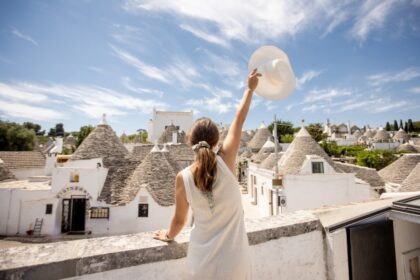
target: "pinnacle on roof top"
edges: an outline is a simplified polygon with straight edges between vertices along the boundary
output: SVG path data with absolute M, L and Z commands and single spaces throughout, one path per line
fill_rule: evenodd
M 99 121 L 99 125 L 108 125 L 106 118 L 106 114 L 104 112 L 102 115 L 102 118 L 100 122 Z
M 167 148 L 166 142 L 163 146 L 162 150 L 160 151 L 163 152 L 169 152 L 169 150 Z
M 259 129 L 264 128 L 266 128 L 266 126 L 264 122 L 263 121 L 259 127 Z
M 161 152 L 161 150 L 160 150 L 158 145 L 157 142 L 156 142 L 154 146 L 151 150 L 150 152 L 152 153 L 157 152 Z

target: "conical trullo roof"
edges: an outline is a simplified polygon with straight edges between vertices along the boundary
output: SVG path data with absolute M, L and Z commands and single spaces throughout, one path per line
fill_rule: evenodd
M 387 182 L 395 183 L 400 185 L 407 177 L 414 168 L 420 161 L 420 154 L 404 154 L 400 158 L 378 172 L 381 177 Z
M 408 141 L 410 138 L 410 137 L 401 127 L 398 132 L 393 136 L 393 139 L 396 140 Z
M 356 139 L 357 140 L 361 135 L 362 137 L 362 132 L 361 134 L 360 130 L 357 129 L 353 134 L 353 135 Z
M 168 143 L 172 143 L 173 139 L 173 133 L 176 132 L 177 134 L 177 143 L 185 143 L 185 133 L 180 131 L 179 130 L 174 124 L 170 124 L 172 125 L 167 126 L 161 136 L 159 137 L 158 142 L 160 144 Z
M 95 129 L 88 135 L 77 149 L 72 155 L 71 160 L 80 160 L 96 158 L 106 158 L 109 160 L 119 159 L 123 158 L 129 154 L 127 149 L 124 146 L 119 138 L 114 131 L 107 123 L 102 123 L 97 125 Z
M 64 145 L 75 146 L 76 146 L 76 141 L 75 137 L 71 134 L 70 134 L 65 138 L 64 143 Z
M 406 151 L 413 152 L 415 152 L 413 153 L 418 152 L 418 151 L 415 146 L 414 146 L 410 144 L 406 143 L 407 144 L 402 144 L 397 147 L 396 150 L 399 151 Z
M 402 192 L 415 192 L 420 191 L 420 163 L 418 163 L 415 168 L 414 168 L 403 182 L 399 191 Z
M 252 157 L 253 153 L 248 149 L 247 149 L 239 156 L 242 158 L 248 158 Z
M 166 144 L 165 143 L 161 151 L 164 155 L 167 160 L 171 165 L 173 168 L 175 173 L 177 174 L 181 169 L 179 165 L 176 161 L 173 156 L 169 151 L 167 148 Z
M 388 132 L 386 131 L 382 128 L 380 128 L 376 133 L 373 139 L 376 142 L 388 142 L 391 138 Z
M 0 182 L 2 181 L 9 180 L 13 180 L 17 178 L 13 175 L 13 174 L 8 168 L 2 160 L 0 158 Z
M 367 137 L 368 138 L 373 138 L 375 135 L 375 131 L 371 129 L 367 129 L 363 135 Z
M 279 170 L 284 174 L 299 174 L 303 163 L 306 159 L 306 155 L 317 155 L 323 158 L 331 165 L 333 169 L 337 171 L 337 169 L 333 162 L 323 149 L 319 145 L 312 137 L 304 127 L 302 127 L 295 137 L 294 139 L 279 161 Z
M 172 206 L 175 202 L 175 185 L 174 185 L 176 174 L 174 168 L 167 159 L 164 152 L 150 152 L 141 163 L 134 171 L 129 181 L 125 190 L 126 196 L 130 197 L 133 199 L 141 188 L 145 188 L 156 202 L 161 206 Z
M 346 173 L 355 173 L 355 176 L 360 179 L 370 184 L 371 187 L 374 188 L 378 189 L 382 188 L 386 185 L 385 184 L 384 180 L 380 177 L 377 170 L 373 168 L 364 167 L 346 163 L 336 162 L 335 161 L 335 165 L 341 170 Z
M 252 149 L 253 152 L 258 152 L 262 147 L 270 136 L 271 138 L 272 136 L 270 132 L 267 127 L 263 124 L 258 129 L 255 134 L 249 142 L 248 145 L 248 147 Z
M 259 167 L 262 168 L 270 170 L 272 170 L 276 163 L 276 160 L 275 153 L 271 153 L 269 156 L 262 161 Z M 278 161 L 283 156 L 284 152 L 280 152 L 282 153 L 278 153 Z
M 266 159 L 269 155 L 275 151 L 274 142 L 270 140 L 270 136 L 267 140 L 258 152 L 258 153 L 252 156 L 251 159 L 254 162 L 259 163 Z

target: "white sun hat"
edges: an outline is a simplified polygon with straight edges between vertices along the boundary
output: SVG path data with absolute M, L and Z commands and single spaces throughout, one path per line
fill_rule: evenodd
M 276 100 L 283 99 L 289 96 L 294 91 L 296 84 L 296 79 L 288 58 L 285 52 L 274 46 L 263 46 L 255 51 L 250 58 L 248 66 L 249 72 L 256 68 L 263 75 L 259 79 L 258 85 L 255 91 L 258 95 L 267 99 Z

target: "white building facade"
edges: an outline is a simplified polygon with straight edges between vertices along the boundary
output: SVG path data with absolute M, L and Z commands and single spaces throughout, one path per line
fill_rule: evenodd
M 150 119 L 148 127 L 148 141 L 154 143 L 157 141 L 164 131 L 165 131 L 166 127 L 172 124 L 176 126 L 179 130 L 188 133 L 193 123 L 193 111 L 185 112 L 158 111 L 154 109 L 153 111 L 153 115 L 152 119 Z

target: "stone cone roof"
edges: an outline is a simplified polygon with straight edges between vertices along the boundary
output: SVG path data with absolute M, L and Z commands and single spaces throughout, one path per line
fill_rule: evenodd
M 172 157 L 177 161 L 194 161 L 195 157 L 195 155 L 192 149 L 189 145 L 185 144 L 176 144 L 174 145 L 168 145 L 167 147 Z
M 306 159 L 306 155 L 317 155 L 323 158 L 331 165 L 333 169 L 339 172 L 334 163 L 331 159 L 326 153 L 319 145 L 311 136 L 303 126 L 294 138 L 294 139 L 279 161 L 279 170 L 284 174 L 299 174 L 301 168 L 303 163 Z
M 380 177 L 376 169 L 349 164 L 347 163 L 335 162 L 335 165 L 341 170 L 346 173 L 355 173 L 355 176 L 360 179 L 368 183 L 369 183 L 372 188 L 382 188 L 386 185 L 385 184 L 384 180 Z
M 420 191 L 420 163 L 418 163 L 415 168 L 414 168 L 403 182 L 399 191 L 402 192 L 415 192 Z
M 256 163 L 260 163 L 267 158 L 270 154 L 274 152 L 274 147 L 267 147 L 265 148 L 261 148 L 258 153 L 257 153 L 252 156 L 251 157 L 251 161 Z
M 10 180 L 15 180 L 16 178 L 12 172 L 8 169 L 4 162 L 0 159 L 0 183 L 1 181 Z
M 129 179 L 133 172 L 140 162 L 132 157 L 127 157 L 118 161 L 114 160 L 111 164 L 104 163 L 104 165 L 107 165 L 108 171 L 106 179 L 100 194 L 98 197 L 98 201 L 103 201 L 111 205 L 116 205 L 120 206 L 131 202 L 132 198 L 129 196 L 127 196 L 126 187 L 128 183 Z
M 173 132 L 176 132 L 177 134 L 177 143 L 185 143 L 186 139 L 185 134 L 186 133 L 182 131 L 179 131 L 175 125 L 171 124 L 172 125 L 167 126 L 160 137 L 159 136 L 158 142 L 159 144 L 170 143 L 172 142 L 173 138 Z
M 362 137 L 362 132 L 361 134 L 360 130 L 356 130 L 353 134 L 353 135 L 356 139 L 357 140 L 361 135 Z
M 393 137 L 394 140 L 400 140 L 407 141 L 411 138 L 410 137 L 401 127 L 399 130 Z
M 391 140 L 390 134 L 382 128 L 380 128 L 376 133 L 374 137 L 373 138 L 374 141 L 379 142 L 389 142 L 387 141 Z
M 258 129 L 255 134 L 249 142 L 248 145 L 248 147 L 252 149 L 253 152 L 258 152 L 262 147 L 270 136 L 271 138 L 272 136 L 270 132 L 267 127 L 263 126 L 259 128 Z
M 387 182 L 395 183 L 400 185 L 407 177 L 414 168 L 420 161 L 420 154 L 404 154 L 400 158 L 378 172 L 381 177 Z
M 174 170 L 176 174 L 181 171 L 181 169 L 179 165 L 173 156 L 169 151 L 167 152 L 162 151 L 163 154 L 168 162 L 170 163 Z
M 250 150 L 246 149 L 240 156 L 240 157 L 245 158 L 251 158 L 253 154 Z
M 145 158 L 141 164 L 137 166 L 129 180 L 126 188 L 124 191 L 124 195 L 129 199 L 133 200 L 141 188 L 145 188 L 156 202 L 161 206 L 172 206 L 175 202 L 175 183 L 174 185 L 176 174 L 174 168 L 167 159 L 164 152 L 150 152 Z
M 275 153 L 270 153 L 269 156 L 262 161 L 259 167 L 262 168 L 266 169 L 271 170 L 275 167 L 276 162 Z M 280 160 L 280 159 L 284 153 L 278 153 L 278 160 Z
M 413 145 L 406 143 L 407 144 L 402 144 L 397 147 L 396 150 L 399 151 L 405 151 L 414 152 L 418 152 L 420 151 L 420 147 L 417 147 Z
M 76 146 L 76 141 L 75 137 L 71 134 L 69 134 L 64 140 L 64 145 L 75 146 Z
M 375 131 L 371 129 L 367 129 L 363 135 L 364 136 L 366 136 L 368 138 L 373 138 L 375 135 Z
M 132 153 L 132 157 L 136 159 L 136 160 L 140 162 L 144 159 L 154 146 L 153 144 L 143 144 L 135 146 L 134 147 Z
M 71 160 L 80 160 L 96 158 L 100 158 L 119 159 L 123 158 L 129 154 L 127 149 L 124 146 L 114 131 L 109 125 L 105 124 L 99 124 L 84 140 L 74 153 L 72 155 Z

